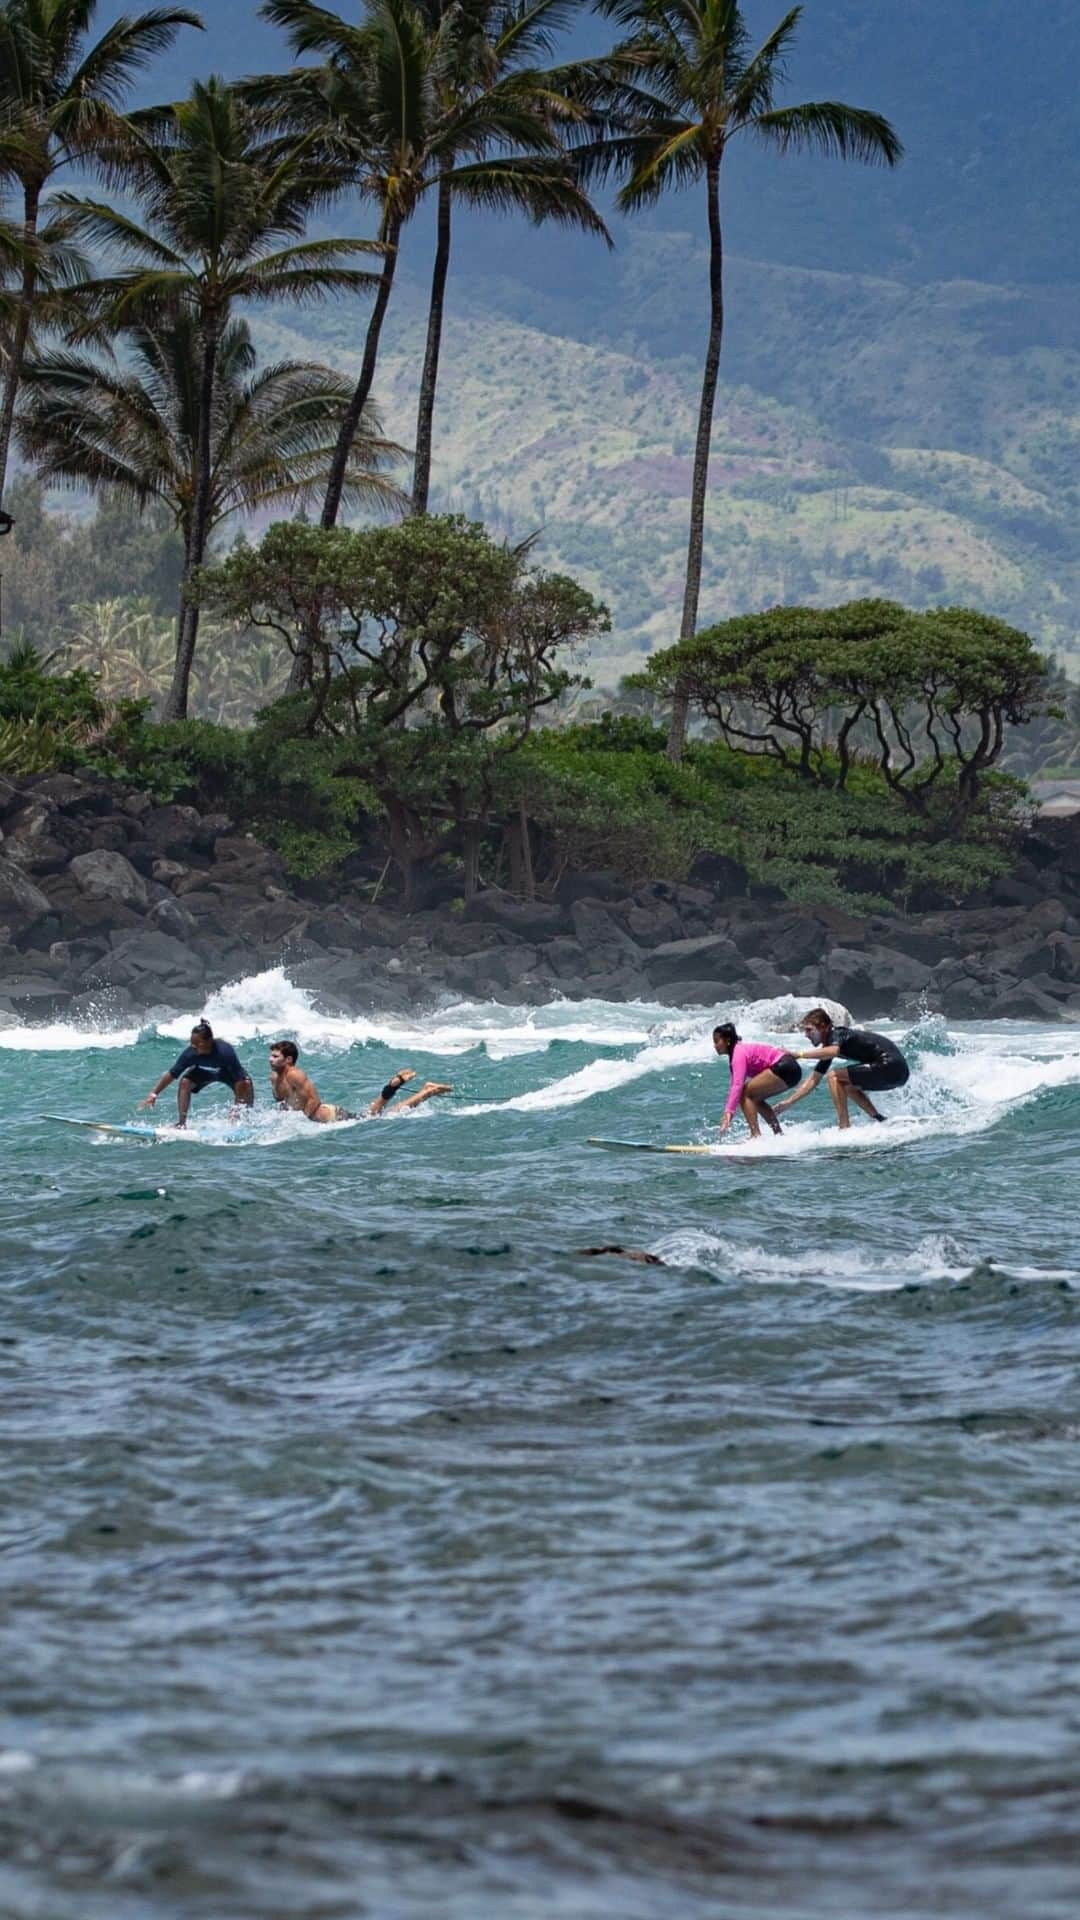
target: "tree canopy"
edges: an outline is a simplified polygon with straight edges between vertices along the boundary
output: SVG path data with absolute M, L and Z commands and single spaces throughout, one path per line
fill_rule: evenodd
M 961 608 L 940 608 L 918 614 L 889 601 L 859 601 L 833 608 L 782 607 L 729 620 L 653 656 L 638 681 L 673 699 L 680 691 L 731 747 L 769 757 L 817 785 L 844 789 L 856 765 L 873 763 L 889 788 L 910 810 L 923 813 L 939 791 L 950 793 L 950 812 L 959 819 L 971 811 L 982 775 L 1002 757 L 1006 724 L 1021 724 L 1045 710 L 1048 665 L 1027 635 L 988 615 Z

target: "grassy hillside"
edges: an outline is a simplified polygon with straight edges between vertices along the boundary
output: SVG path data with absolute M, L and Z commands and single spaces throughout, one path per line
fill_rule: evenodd
M 1080 561 L 1074 531 L 1080 499 L 1080 354 L 1073 289 L 1035 290 L 956 281 L 912 289 L 898 281 L 734 260 L 731 265 L 728 333 L 712 460 L 702 620 L 792 599 L 824 602 L 881 591 L 918 605 L 963 600 L 1021 624 L 1080 669 Z M 699 365 L 704 264 L 699 243 L 687 235 L 636 232 L 611 262 L 598 253 L 584 298 L 564 285 L 540 296 L 510 276 L 452 282 L 436 443 L 436 505 L 461 507 L 518 536 L 542 528 L 544 563 L 563 565 L 611 602 L 614 626 L 601 674 L 608 678 L 672 636 L 678 621 Z M 411 443 L 424 313 L 423 284 L 406 274 L 377 388 L 392 433 Z M 364 315 L 340 309 L 268 326 L 274 351 L 316 348 L 341 364 L 356 356 Z

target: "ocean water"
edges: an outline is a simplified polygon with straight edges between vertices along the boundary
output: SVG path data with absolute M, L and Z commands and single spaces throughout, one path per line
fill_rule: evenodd
M 825 1092 L 798 1107 L 782 1143 L 695 1160 L 597 1152 L 588 1137 L 690 1141 L 719 1117 L 727 1085 L 701 1012 L 580 1002 L 537 1010 L 465 1005 L 412 1021 L 326 1019 L 277 972 L 127 1031 L 0 1030 L 0 1431 L 0 1913 L 12 1920 L 555 1920 L 1073 1919 L 1080 1887 L 1080 1590 L 1076 1571 L 1080 1432 L 1080 1234 L 1076 1196 L 1080 1031 L 922 1022 L 905 1033 L 914 1073 L 881 1126 L 837 1134 Z M 209 1093 L 190 1136 L 147 1143 L 63 1128 L 42 1113 L 124 1122 L 204 1009 L 252 1067 L 263 1103 L 238 1141 Z M 271 1036 L 294 1033 L 324 1097 L 359 1106 L 402 1064 L 455 1084 L 454 1097 L 410 1117 L 323 1130 L 268 1109 L 264 1060 Z M 783 1035 L 793 1009 L 771 1001 L 740 1013 L 745 1033 Z M 653 1251 L 662 1267 L 580 1251 L 608 1243 Z

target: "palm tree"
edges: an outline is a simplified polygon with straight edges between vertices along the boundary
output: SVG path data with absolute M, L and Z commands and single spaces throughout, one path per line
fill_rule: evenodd
M 627 31 L 627 36 L 594 71 L 602 89 L 606 77 L 611 108 L 622 124 L 620 132 L 582 149 L 581 164 L 587 173 L 619 171 L 624 177 L 617 204 L 628 213 L 656 203 L 667 190 L 704 184 L 709 237 L 710 324 L 701 393 L 691 491 L 690 525 L 680 640 L 690 639 L 697 628 L 710 443 L 723 329 L 723 238 L 720 205 L 721 168 L 731 140 L 747 132 L 781 152 L 816 151 L 845 159 L 896 166 L 903 152 L 891 125 L 877 113 L 831 101 L 776 108 L 774 103 L 803 9 L 793 6 L 759 48 L 754 51 L 739 0 L 599 0 L 600 9 Z M 687 722 L 687 699 L 675 693 L 668 752 L 675 761 L 681 757 Z
M 74 233 L 129 263 L 123 270 L 85 285 L 81 291 L 90 315 L 83 332 L 100 340 L 128 326 L 153 325 L 157 316 L 188 311 L 193 327 L 194 444 L 192 494 L 182 614 L 178 623 L 176 667 L 166 717 L 184 718 L 199 615 L 192 588 L 206 551 L 212 520 L 214 472 L 213 446 L 220 358 L 234 307 L 238 302 L 312 302 L 340 290 L 369 290 L 375 276 L 348 263 L 356 254 L 377 251 L 370 242 L 340 239 L 302 240 L 308 218 L 342 191 L 347 176 L 311 135 L 299 140 L 271 135 L 236 90 L 215 77 L 195 85 L 187 100 L 138 118 L 140 148 L 127 162 L 128 179 L 146 224 L 104 203 L 60 195 Z
M 578 8 L 575 0 L 426 0 L 433 28 L 443 41 L 440 58 L 432 63 L 439 112 L 444 125 L 462 127 L 464 159 L 456 164 L 452 149 L 446 147 L 437 174 L 436 248 L 433 266 L 427 333 L 418 404 L 412 507 L 414 514 L 427 512 L 430 484 L 432 434 L 446 285 L 450 261 L 452 208 L 455 201 L 488 211 L 522 212 L 534 225 L 554 221 L 595 233 L 611 244 L 607 229 L 572 171 L 558 134 L 562 126 L 574 126 L 585 116 L 572 96 L 580 66 L 545 71 L 532 63 L 553 50 L 554 37 Z M 489 117 L 485 140 L 483 113 Z
M 122 494 L 142 506 L 152 499 L 165 503 L 190 549 L 197 487 L 199 325 L 191 306 L 130 328 L 124 337 L 129 353 L 125 365 L 79 351 L 57 352 L 26 364 L 27 396 L 18 430 L 20 446 L 46 482 Z M 256 371 L 256 354 L 247 322 L 235 317 L 223 329 L 218 348 L 210 441 L 208 531 L 212 533 L 229 515 L 280 503 L 305 508 L 321 495 L 340 420 L 351 394 L 351 382 L 324 365 L 284 361 Z M 405 450 L 381 437 L 375 412 L 369 406 L 352 449 L 346 485 L 349 498 L 359 506 L 402 509 L 405 497 L 384 475 L 384 468 L 405 458 Z
M 440 188 L 440 241 L 420 426 L 429 444 L 420 454 L 424 501 L 430 460 L 430 426 L 449 239 L 449 206 L 453 194 L 488 207 L 523 209 L 533 218 L 559 218 L 607 233 L 568 166 L 553 123 L 574 111 L 543 74 L 528 71 L 520 62 L 544 43 L 545 24 L 566 16 L 573 0 L 535 0 L 530 12 L 496 0 L 368 0 L 357 26 L 311 0 L 264 0 L 262 15 L 287 31 L 296 55 L 321 54 L 323 65 L 253 84 L 253 97 L 264 103 L 275 99 L 290 123 L 335 131 L 354 161 L 360 191 L 379 208 L 378 240 L 386 251 L 351 408 L 342 426 L 322 512 L 322 526 L 334 526 L 340 510 L 349 443 L 370 393 L 404 227 L 427 192 Z
M 199 15 L 183 7 L 161 7 L 115 21 L 94 43 L 87 45 L 98 0 L 0 0 L 0 174 L 17 185 L 21 199 L 20 237 L 23 244 L 17 296 L 6 343 L 0 415 L 0 502 L 4 491 L 18 391 L 37 306 L 50 281 L 63 280 L 72 265 L 65 246 L 65 224 L 48 210 L 44 199 L 51 179 L 68 162 L 98 163 L 107 144 L 115 165 L 122 155 L 126 129 L 119 108 L 131 85 L 157 55 L 169 49 L 180 26 L 202 27 Z

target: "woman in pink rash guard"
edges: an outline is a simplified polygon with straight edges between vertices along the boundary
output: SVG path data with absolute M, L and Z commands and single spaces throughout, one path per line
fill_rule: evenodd
M 713 1043 L 717 1054 L 730 1060 L 731 1086 L 720 1131 L 726 1133 L 740 1106 L 753 1138 L 760 1138 L 759 1120 L 763 1115 L 774 1134 L 780 1134 L 781 1126 L 768 1104 L 768 1095 L 795 1088 L 801 1078 L 801 1069 L 791 1053 L 769 1044 L 741 1041 L 733 1023 L 723 1023 L 713 1030 Z

